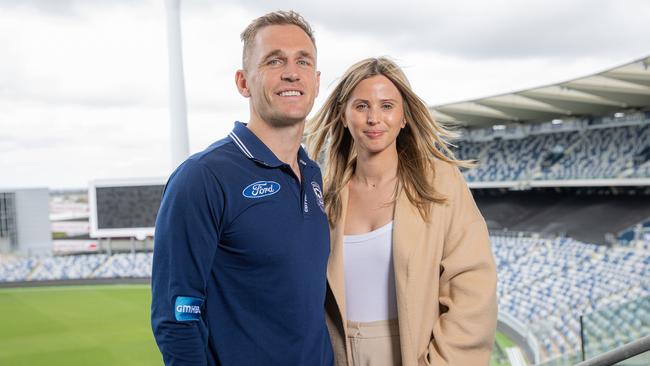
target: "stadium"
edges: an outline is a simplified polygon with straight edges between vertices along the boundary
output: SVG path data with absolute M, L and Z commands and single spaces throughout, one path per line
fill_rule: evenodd
M 494 95 L 494 88 L 487 97 L 431 106 L 433 118 L 456 128 L 460 137 L 452 143 L 459 158 L 476 161 L 476 167 L 462 171 L 490 231 L 492 251 L 497 267 L 498 323 L 490 366 L 650 365 L 650 56 L 594 73 L 587 58 L 598 53 L 623 54 L 614 42 L 634 44 L 623 60 L 648 52 L 636 34 L 647 34 L 633 19 L 645 9 L 641 4 L 621 6 L 498 3 L 429 7 L 423 3 L 386 7 L 371 3 L 327 3 L 310 13 L 322 23 L 324 51 L 329 43 L 337 67 L 368 51 L 400 55 L 425 55 L 426 76 L 415 79 L 430 84 L 458 84 L 461 74 L 482 77 L 484 63 L 475 60 L 530 60 L 564 52 L 562 59 L 586 69 L 566 81 Z M 182 40 L 187 51 L 190 78 L 198 76 L 223 89 L 221 77 L 240 61 L 239 26 L 268 5 L 188 4 L 187 38 L 181 38 L 180 0 L 167 0 L 162 7 L 157 0 L 133 6 L 137 2 L 47 1 L 2 2 L 0 27 L 9 36 L 1 38 L 5 63 L 0 67 L 2 116 L 17 123 L 1 128 L 0 149 L 17 164 L 4 166 L 4 177 L 33 175 L 33 182 L 52 181 L 22 156 L 33 150 L 19 150 L 19 123 L 40 131 L 47 137 L 20 140 L 32 146 L 50 145 L 73 152 L 64 159 L 42 159 L 42 155 L 59 151 L 40 149 L 33 155 L 58 169 L 52 175 L 75 175 L 62 165 L 83 166 L 82 154 L 104 162 L 104 154 L 121 164 L 146 149 L 172 153 L 172 168 L 189 155 Z M 150 315 L 154 226 L 166 177 L 91 180 L 87 189 L 58 191 L 45 188 L 0 189 L 0 365 L 161 365 L 162 359 L 151 332 Z M 204 85 L 200 94 L 190 89 L 191 100 L 203 110 L 227 109 L 240 100 L 219 92 L 216 98 L 200 99 L 217 91 Z M 459 65 L 452 81 L 439 74 L 431 80 L 438 56 Z M 144 136 L 160 134 L 159 122 L 168 111 L 171 115 L 170 146 Z M 160 75 L 169 70 L 169 103 L 156 99 L 165 88 Z M 89 146 L 114 133 L 110 153 Z M 68 121 L 83 121 L 81 139 L 66 139 L 77 132 Z M 156 159 L 139 159 L 137 175 Z M 89 126 L 103 124 L 102 134 L 92 135 Z M 158 38 L 166 18 L 167 43 Z M 160 62 L 166 45 L 169 64 Z M 384 48 L 388 43 L 399 43 L 403 48 Z M 151 127 L 134 126 L 141 119 Z M 47 129 L 51 123 L 63 132 Z M 330 32 L 343 27 L 347 33 Z M 128 116 L 127 109 L 141 112 Z
M 491 365 L 572 365 L 650 335 L 650 56 L 605 71 L 556 84 L 478 99 L 431 107 L 431 111 L 439 121 L 461 125 L 459 140 L 455 142 L 457 156 L 478 161 L 476 167 L 463 173 L 488 224 L 498 271 L 499 325 Z M 20 251 L 19 192 L 4 192 L 0 201 L 0 236 L 11 253 L 0 255 L 0 309 L 3 325 L 0 331 L 0 365 L 116 364 L 153 365 L 161 362 L 149 328 L 149 282 L 152 258 L 152 232 L 164 179 L 91 182 L 89 192 L 75 193 L 75 204 L 61 202 L 66 193 L 51 194 L 50 215 L 55 238 L 53 254 Z M 627 360 L 625 365 L 650 365 L 650 356 L 646 353 Z

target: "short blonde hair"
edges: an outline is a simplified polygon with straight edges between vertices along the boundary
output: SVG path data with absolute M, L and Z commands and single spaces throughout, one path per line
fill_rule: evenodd
M 305 32 L 312 42 L 316 49 L 316 44 L 312 28 L 306 20 L 298 13 L 292 10 L 288 11 L 277 11 L 266 14 L 252 21 L 241 34 L 241 39 L 244 43 L 242 57 L 242 67 L 246 68 L 247 63 L 250 51 L 254 43 L 255 38 L 259 30 L 267 26 L 276 25 L 294 25 L 299 27 Z

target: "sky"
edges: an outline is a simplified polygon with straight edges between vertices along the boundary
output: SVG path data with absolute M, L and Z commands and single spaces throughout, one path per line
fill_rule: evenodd
M 197 152 L 229 133 L 235 120 L 248 121 L 248 100 L 238 94 L 234 81 L 235 72 L 241 65 L 241 42 L 238 36 L 251 20 L 269 11 L 294 9 L 302 14 L 314 27 L 318 51 L 318 68 L 321 72 L 321 88 L 313 112 L 319 108 L 341 75 L 352 64 L 366 57 L 389 56 L 402 66 L 419 96 L 431 105 L 460 101 L 554 83 L 598 72 L 650 55 L 650 0 L 539 0 L 376 1 L 331 0 L 327 2 L 275 1 L 181 0 L 181 21 L 190 151 Z M 172 169 L 170 146 L 167 33 L 165 0 L 0 0 L 0 188 L 47 187 L 53 189 L 86 187 L 93 180 L 168 176 Z

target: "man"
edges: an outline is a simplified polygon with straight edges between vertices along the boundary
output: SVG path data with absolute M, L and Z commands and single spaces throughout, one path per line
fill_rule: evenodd
M 324 317 L 324 301 L 326 290 L 326 268 L 329 251 L 328 225 L 323 205 L 321 171 L 300 146 L 305 120 L 318 93 L 320 73 L 316 69 L 316 50 L 311 28 L 298 13 L 279 11 L 262 16 L 251 23 L 243 33 L 243 69 L 236 72 L 236 85 L 242 96 L 249 98 L 250 116 L 248 124 L 236 123 L 230 135 L 186 160 L 171 176 L 166 187 L 156 225 L 152 286 L 152 327 L 166 365 L 332 365 L 333 357 Z

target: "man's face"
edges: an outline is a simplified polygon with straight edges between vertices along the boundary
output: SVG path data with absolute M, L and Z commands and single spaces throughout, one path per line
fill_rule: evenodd
M 240 93 L 246 97 L 250 97 L 251 119 L 258 118 L 273 126 L 279 127 L 292 125 L 303 122 L 311 110 L 319 89 L 320 72 L 316 71 L 316 50 L 310 38 L 301 28 L 293 25 L 272 25 L 260 29 L 249 52 L 245 69 L 237 73 L 237 83 Z

